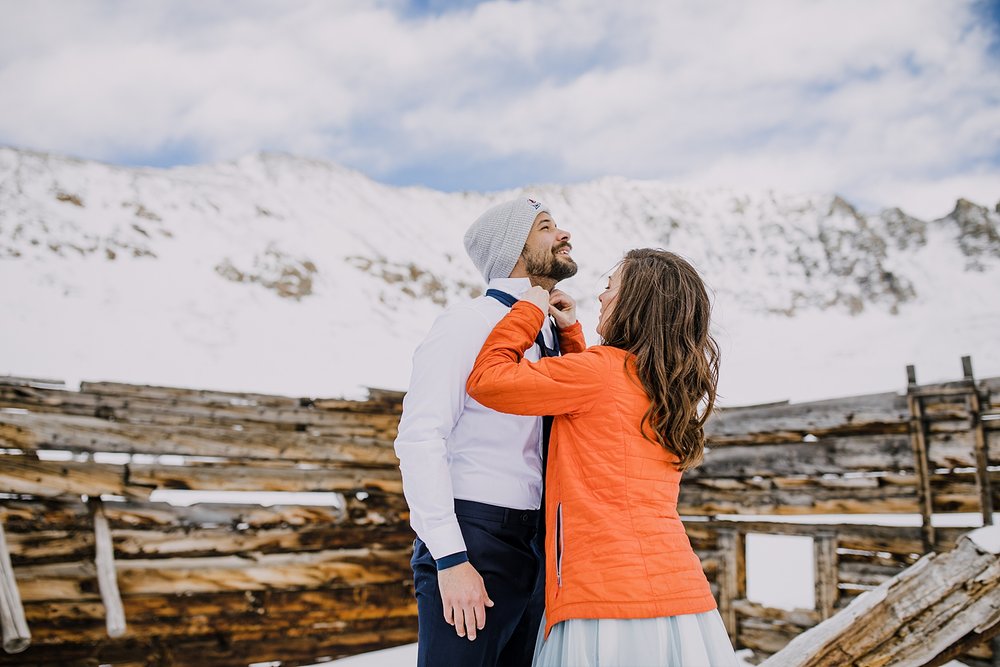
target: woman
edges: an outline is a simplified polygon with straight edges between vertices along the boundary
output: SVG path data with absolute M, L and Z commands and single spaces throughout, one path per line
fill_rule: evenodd
M 600 296 L 601 310 L 597 330 L 604 344 L 533 363 L 523 359 L 549 311 L 557 321 L 564 350 L 580 350 L 582 337 L 573 306 L 563 297 L 550 297 L 544 289 L 533 286 L 497 325 L 483 346 L 466 386 L 469 394 L 483 404 L 499 411 L 525 415 L 554 415 L 546 477 L 546 618 L 535 656 L 535 665 L 612 666 L 663 665 L 729 667 L 738 664 L 698 558 L 691 547 L 676 509 L 682 471 L 701 463 L 704 446 L 703 425 L 715 402 L 719 351 L 709 331 L 711 305 L 703 282 L 690 264 L 674 253 L 642 248 L 627 253 Z

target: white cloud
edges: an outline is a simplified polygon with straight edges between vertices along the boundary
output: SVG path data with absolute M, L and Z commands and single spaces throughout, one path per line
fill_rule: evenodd
M 407 15 L 404 3 L 344 2 L 241 3 L 238 10 L 223 2 L 125 3 L 0 2 L 0 88 L 7 103 L 0 105 L 0 142 L 111 160 L 165 161 L 178 152 L 196 160 L 230 158 L 255 149 L 279 149 L 338 160 L 382 178 L 420 169 L 430 177 L 452 159 L 488 172 L 490 162 L 524 160 L 524 182 L 574 180 L 609 174 L 707 184 L 744 185 L 841 192 L 871 205 L 900 205 L 922 215 L 941 214 L 959 195 L 999 199 L 1000 175 L 1000 67 L 988 48 L 991 37 L 967 2 L 842 0 L 733 2 L 488 2 L 469 9 L 423 16 Z

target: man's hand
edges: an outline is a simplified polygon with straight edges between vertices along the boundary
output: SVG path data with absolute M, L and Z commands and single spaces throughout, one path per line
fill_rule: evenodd
M 483 580 L 471 563 L 465 562 L 438 572 L 438 581 L 444 609 L 444 618 L 449 624 L 454 626 L 459 637 L 467 636 L 470 641 L 476 640 L 477 631 L 484 628 L 486 615 L 485 608 L 495 606 L 486 591 Z
M 572 325 L 577 321 L 575 300 L 567 294 L 557 289 L 553 289 L 550 295 L 548 312 L 552 315 L 558 328 L 563 329 Z

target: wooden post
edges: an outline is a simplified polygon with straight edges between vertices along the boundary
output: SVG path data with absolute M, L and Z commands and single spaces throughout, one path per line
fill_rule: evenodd
M 122 636 L 126 630 L 126 624 L 122 601 L 117 582 L 112 539 L 108 522 L 103 510 L 103 505 L 100 500 L 92 501 L 95 538 L 95 559 L 99 588 L 106 612 L 106 624 L 109 637 L 114 638 Z
M 7 544 L 2 520 L 0 520 L 0 624 L 2 628 L 3 649 L 8 653 L 18 653 L 25 650 L 30 644 L 31 638 L 13 569 Z
M 738 646 L 738 620 L 735 602 L 746 598 L 745 537 L 741 530 L 734 528 L 723 528 L 718 531 L 717 541 L 720 553 L 721 571 L 718 578 L 719 590 L 719 611 L 734 647 Z
M 815 606 L 823 620 L 835 615 L 839 594 L 838 582 L 839 581 L 836 532 L 824 531 L 817 534 L 814 538 L 815 592 Z
M 908 384 L 907 389 L 907 398 L 910 414 L 910 436 L 914 459 L 914 466 L 918 479 L 918 499 L 922 520 L 922 534 L 925 553 L 933 551 L 936 543 L 935 531 L 931 520 L 933 508 L 926 440 L 926 430 L 923 415 L 923 407 L 921 398 L 918 394 L 914 366 L 908 364 L 907 369 Z
M 968 383 L 970 392 L 967 398 L 967 406 L 970 416 L 970 428 L 974 436 L 974 449 L 976 465 L 976 479 L 980 497 L 980 502 L 983 521 L 983 525 L 993 525 L 993 505 L 991 484 L 988 468 L 988 448 L 985 430 L 981 418 L 981 399 L 976 387 L 972 368 L 971 357 L 965 355 L 962 359 L 964 378 Z

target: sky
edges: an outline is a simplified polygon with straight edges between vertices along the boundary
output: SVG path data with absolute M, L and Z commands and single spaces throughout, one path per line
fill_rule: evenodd
M 334 161 L 393 185 L 420 185 L 447 191 L 491 191 L 542 183 L 568 184 L 609 176 L 664 180 L 681 185 L 768 188 L 791 192 L 837 192 L 868 211 L 896 205 L 921 218 L 945 215 L 960 196 L 993 207 L 1000 199 L 1000 0 L 880 0 L 634 1 L 302 0 L 154 0 L 139 3 L 122 0 L 0 0 L 0 144 L 122 164 L 164 167 L 235 159 L 257 150 L 280 151 Z

